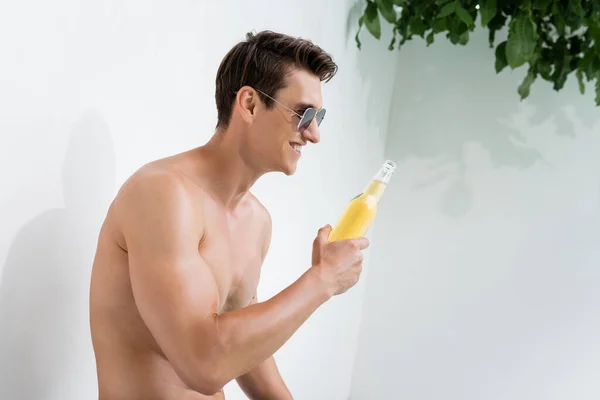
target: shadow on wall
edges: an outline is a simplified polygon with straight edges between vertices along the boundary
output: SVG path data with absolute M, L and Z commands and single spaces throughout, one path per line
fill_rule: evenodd
M 49 210 L 36 217 L 19 231 L 10 249 L 0 282 L 0 320 L 2 324 L 0 331 L 0 398 L 13 400 L 50 399 L 92 399 L 97 397 L 95 367 L 89 331 L 88 310 L 89 280 L 97 233 L 115 184 L 115 156 L 108 126 L 101 116 L 91 113 L 81 118 L 72 131 L 62 171 L 65 208 Z
M 416 36 L 397 51 L 399 59 L 396 72 L 394 94 L 390 112 L 390 130 L 387 141 L 388 157 L 399 163 L 417 160 L 428 163 L 428 173 L 413 182 L 412 189 L 421 190 L 440 184 L 447 186 L 439 202 L 444 214 L 453 217 L 462 217 L 470 210 L 473 199 L 467 176 L 466 154 L 474 145 L 486 152 L 492 166 L 525 169 L 541 162 L 547 164 L 536 142 L 531 140 L 529 132 L 542 127 L 548 129 L 547 134 L 575 137 L 574 118 L 590 129 L 597 111 L 590 96 L 586 96 L 584 107 L 576 107 L 576 117 L 568 115 L 568 101 L 579 96 L 572 76 L 559 94 L 552 89 L 552 84 L 539 78 L 533 84 L 529 98 L 521 102 L 517 90 L 526 72 L 525 67 L 512 71 L 508 67 L 498 75 L 494 68 L 494 49 L 489 48 L 487 32 L 480 29 L 473 33 L 467 46 L 452 45 L 442 34 L 437 35 L 435 43 L 428 48 L 422 38 Z M 383 39 L 368 45 L 387 48 L 389 42 Z M 498 33 L 496 44 L 506 39 L 506 34 Z

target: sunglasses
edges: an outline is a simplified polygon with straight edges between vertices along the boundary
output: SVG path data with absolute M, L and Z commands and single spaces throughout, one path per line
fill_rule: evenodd
M 314 118 L 316 121 L 318 127 L 321 123 L 326 113 L 326 109 L 322 108 L 323 109 L 318 110 L 314 108 L 307 108 L 301 115 L 284 104 L 258 89 L 254 89 L 256 90 L 272 100 L 290 111 L 300 118 L 297 128 L 301 132 L 305 131 L 311 124 Z

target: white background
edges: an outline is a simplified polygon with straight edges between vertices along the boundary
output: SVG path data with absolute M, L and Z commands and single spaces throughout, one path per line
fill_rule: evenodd
M 551 83 L 537 79 L 527 100 L 519 103 L 517 89 L 527 69 L 495 75 L 493 50 L 488 47 L 487 32 L 475 35 L 467 47 L 458 47 L 440 38 L 428 49 L 419 37 L 399 52 L 386 155 L 400 165 L 382 202 L 374 242 L 353 382 L 352 400 L 388 399 L 425 400 L 590 400 L 600 398 L 600 109 L 594 106 L 593 85 L 588 85 L 585 97 L 579 94 L 574 74 L 560 93 L 553 92 Z M 499 34 L 497 44 L 506 38 Z

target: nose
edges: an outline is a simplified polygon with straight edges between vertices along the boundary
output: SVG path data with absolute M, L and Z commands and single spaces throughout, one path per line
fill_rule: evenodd
M 313 120 L 309 126 L 302 134 L 302 135 L 305 140 L 315 144 L 320 142 L 320 132 L 319 128 L 316 123 L 317 122 Z

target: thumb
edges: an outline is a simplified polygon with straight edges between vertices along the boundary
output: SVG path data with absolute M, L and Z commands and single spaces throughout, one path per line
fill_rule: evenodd
M 319 229 L 318 234 L 319 241 L 323 243 L 323 242 L 327 242 L 332 228 L 328 223 L 327 225 L 326 225 Z

